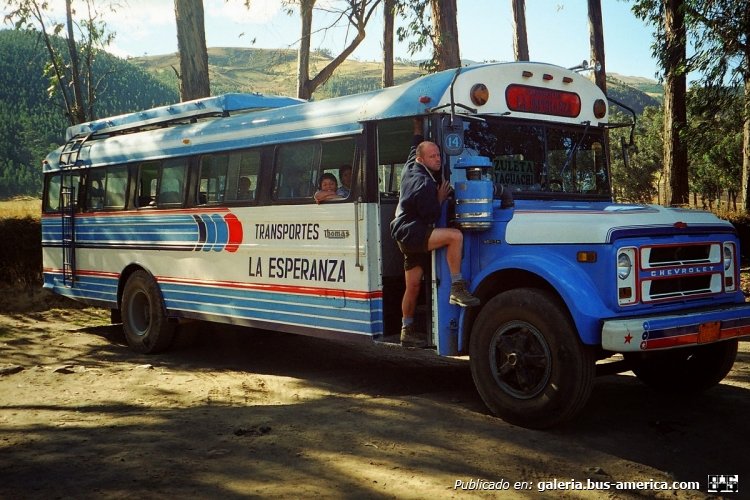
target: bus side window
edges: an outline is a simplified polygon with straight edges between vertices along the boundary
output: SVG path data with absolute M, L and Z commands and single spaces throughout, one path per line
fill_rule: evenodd
M 224 201 L 227 182 L 227 174 L 229 159 L 229 155 L 225 154 L 216 154 L 203 156 L 200 163 L 200 175 L 196 202 L 200 205 L 220 203 Z
M 73 209 L 76 211 L 80 209 L 84 200 L 78 200 L 81 195 L 81 174 L 67 174 L 63 176 L 58 173 L 56 174 L 50 174 L 46 183 L 46 191 L 44 195 L 44 201 L 43 212 L 48 213 L 59 212 L 62 208 L 62 192 L 63 188 L 71 188 L 75 193 L 72 199 Z
M 304 199 L 313 202 L 314 184 L 319 168 L 321 156 L 321 146 L 319 142 L 284 145 L 280 146 L 277 150 L 274 177 L 274 198 L 278 200 Z
M 315 178 L 315 185 L 316 189 L 320 188 L 320 181 L 324 173 L 332 174 L 336 178 L 337 184 L 337 194 L 341 199 L 330 199 L 329 202 L 333 202 L 342 201 L 350 197 L 355 183 L 355 176 L 353 172 L 355 148 L 354 140 L 350 137 L 345 138 L 329 140 L 322 142 L 322 148 L 320 169 Z
M 259 151 L 241 151 L 232 154 L 229 165 L 229 178 L 227 194 L 227 201 L 253 201 L 257 196 L 257 190 L 261 159 Z
M 157 206 L 181 206 L 184 199 L 184 190 L 186 177 L 187 163 L 186 159 L 169 160 L 162 168 L 157 197 Z
M 382 198 L 398 198 L 401 176 L 404 162 L 407 160 L 413 139 L 413 118 L 387 121 L 378 124 L 377 132 L 378 148 L 378 171 L 379 191 Z
M 106 175 L 106 180 L 104 194 L 104 208 L 109 210 L 124 209 L 128 188 L 128 170 L 126 166 L 121 166 L 111 167 L 107 168 Z
M 86 204 L 86 209 L 90 211 L 97 211 L 102 209 L 104 205 L 105 183 L 106 182 L 105 177 L 106 173 L 105 169 L 98 169 L 92 170 L 88 173 L 86 193 L 87 195 Z
M 61 176 L 59 173 L 58 173 L 53 174 L 47 174 L 45 181 L 45 191 L 43 211 L 46 213 L 51 213 L 59 211 L 60 207 Z
M 140 165 L 138 172 L 138 180 L 136 196 L 136 201 L 137 207 L 148 207 L 155 206 L 156 190 L 157 190 L 160 162 L 155 161 L 153 162 L 146 162 Z

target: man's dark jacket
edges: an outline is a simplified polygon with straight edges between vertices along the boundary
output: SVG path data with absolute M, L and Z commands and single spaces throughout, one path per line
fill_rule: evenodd
M 426 166 L 416 162 L 416 147 L 424 138 L 420 135 L 416 135 L 407 161 L 403 168 L 399 201 L 394 220 L 390 223 L 392 237 L 407 247 L 418 248 L 423 246 L 428 229 L 434 226 L 440 215 L 440 205 L 437 198 L 438 185 Z

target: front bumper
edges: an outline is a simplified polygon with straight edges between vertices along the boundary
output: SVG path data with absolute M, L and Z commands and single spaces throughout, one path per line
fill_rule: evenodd
M 602 346 L 605 350 L 617 352 L 639 352 L 690 346 L 746 336 L 750 336 L 750 303 L 729 306 L 719 309 L 693 311 L 663 316 L 649 316 L 619 319 L 605 320 L 602 329 Z

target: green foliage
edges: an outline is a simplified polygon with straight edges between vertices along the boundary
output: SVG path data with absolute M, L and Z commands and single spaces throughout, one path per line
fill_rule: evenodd
M 688 95 L 688 111 L 690 115 L 688 122 L 687 141 L 689 150 L 691 191 L 700 194 L 705 208 L 713 208 L 713 201 L 721 199 L 721 193 L 726 191 L 735 199 L 741 188 L 742 152 L 742 89 L 693 87 Z M 720 107 L 714 104 L 721 103 Z
M 65 129 L 68 124 L 59 97 L 49 98 L 47 90 L 49 82 L 44 75 L 44 69 L 48 62 L 47 53 L 38 34 L 32 31 L 0 30 L 0 52 L 3 56 L 0 60 L 0 198 L 23 194 L 40 196 L 42 187 L 41 162 L 49 152 L 63 143 Z M 179 98 L 177 92 L 156 81 L 146 73 L 121 60 L 107 54 L 101 54 L 94 62 L 95 73 L 104 83 L 94 110 L 97 116 L 109 116 L 174 102 Z M 54 39 L 55 43 L 63 44 L 62 40 Z
M 626 168 L 623 157 L 619 153 L 620 144 L 623 139 L 628 143 L 630 128 L 613 129 L 610 133 L 610 143 L 614 151 L 611 156 L 612 182 L 615 198 L 619 201 L 641 203 L 651 203 L 657 195 L 657 180 L 663 164 L 663 146 L 662 131 L 663 117 L 661 108 L 647 107 L 637 121 L 635 137 L 636 145 L 629 152 L 630 165 Z M 615 112 L 610 115 L 610 122 L 627 123 L 631 117 Z

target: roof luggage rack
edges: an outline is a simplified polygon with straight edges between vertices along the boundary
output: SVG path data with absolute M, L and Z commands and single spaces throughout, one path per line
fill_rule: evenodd
M 234 112 L 247 112 L 288 106 L 302 103 L 307 101 L 289 97 L 254 94 L 229 93 L 219 96 L 203 98 L 121 115 L 74 125 L 66 129 L 66 141 L 70 142 L 73 138 L 84 137 L 88 138 L 92 135 L 110 135 L 128 132 L 135 132 L 142 129 L 168 126 L 173 122 L 195 121 L 200 118 L 222 116 L 227 116 Z

